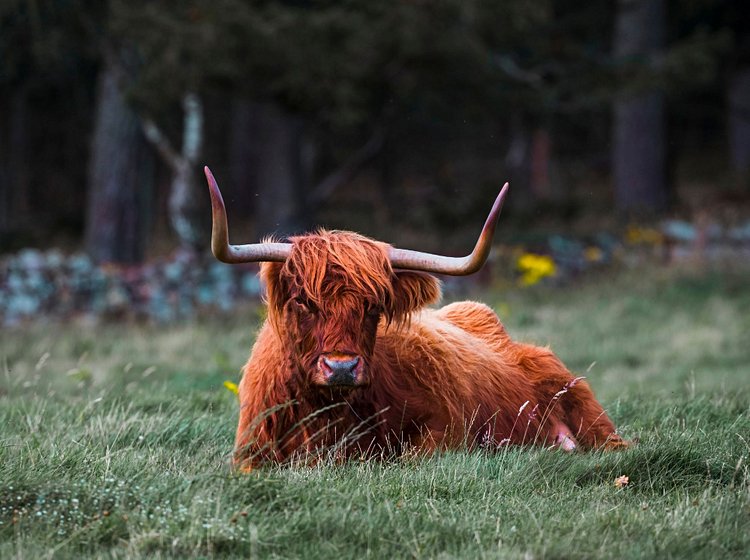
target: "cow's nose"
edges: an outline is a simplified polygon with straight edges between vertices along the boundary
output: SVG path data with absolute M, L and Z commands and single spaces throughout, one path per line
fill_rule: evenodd
M 342 358 L 338 357 L 322 356 L 320 362 L 326 378 L 327 383 L 333 385 L 355 385 L 357 378 L 357 367 L 360 361 L 359 356 Z

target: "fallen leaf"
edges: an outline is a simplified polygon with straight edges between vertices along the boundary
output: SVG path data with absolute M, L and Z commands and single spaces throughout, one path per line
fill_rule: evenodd
M 629 483 L 629 477 L 625 475 L 623 475 L 616 478 L 614 483 L 617 488 L 621 488 L 628 485 Z

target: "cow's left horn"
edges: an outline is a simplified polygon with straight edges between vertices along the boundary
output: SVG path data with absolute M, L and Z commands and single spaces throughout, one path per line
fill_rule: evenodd
M 491 247 L 491 243 L 498 217 L 501 211 L 510 184 L 505 183 L 496 199 L 482 230 L 477 242 L 471 254 L 464 257 L 451 257 L 395 248 L 391 248 L 389 254 L 392 268 L 413 270 L 458 276 L 471 274 L 479 270 L 487 260 Z
M 284 262 L 290 253 L 291 245 L 287 243 L 264 243 L 241 245 L 230 245 L 228 238 L 228 223 L 224 202 L 216 181 L 207 165 L 204 170 L 208 182 L 212 206 L 212 237 L 211 242 L 212 252 L 218 260 L 230 264 L 268 261 L 279 262 Z

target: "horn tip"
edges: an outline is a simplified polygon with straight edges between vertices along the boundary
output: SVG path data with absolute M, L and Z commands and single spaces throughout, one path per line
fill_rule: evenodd
M 498 215 L 505 201 L 505 199 L 509 190 L 509 182 L 505 182 L 498 195 L 493 206 L 491 215 L 497 214 Z
M 214 198 L 221 199 L 221 194 L 216 180 L 208 166 L 204 166 L 204 173 L 208 183 L 209 191 L 213 200 Z

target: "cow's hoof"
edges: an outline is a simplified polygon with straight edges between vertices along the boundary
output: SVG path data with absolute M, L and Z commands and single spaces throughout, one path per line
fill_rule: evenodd
M 615 434 L 611 434 L 602 446 L 602 449 L 608 451 L 614 451 L 623 450 L 633 446 L 637 443 L 637 440 L 630 441 L 622 439 L 619 435 Z
M 567 452 L 572 452 L 576 450 L 578 446 L 578 444 L 567 425 L 559 421 L 554 427 L 553 446 Z

